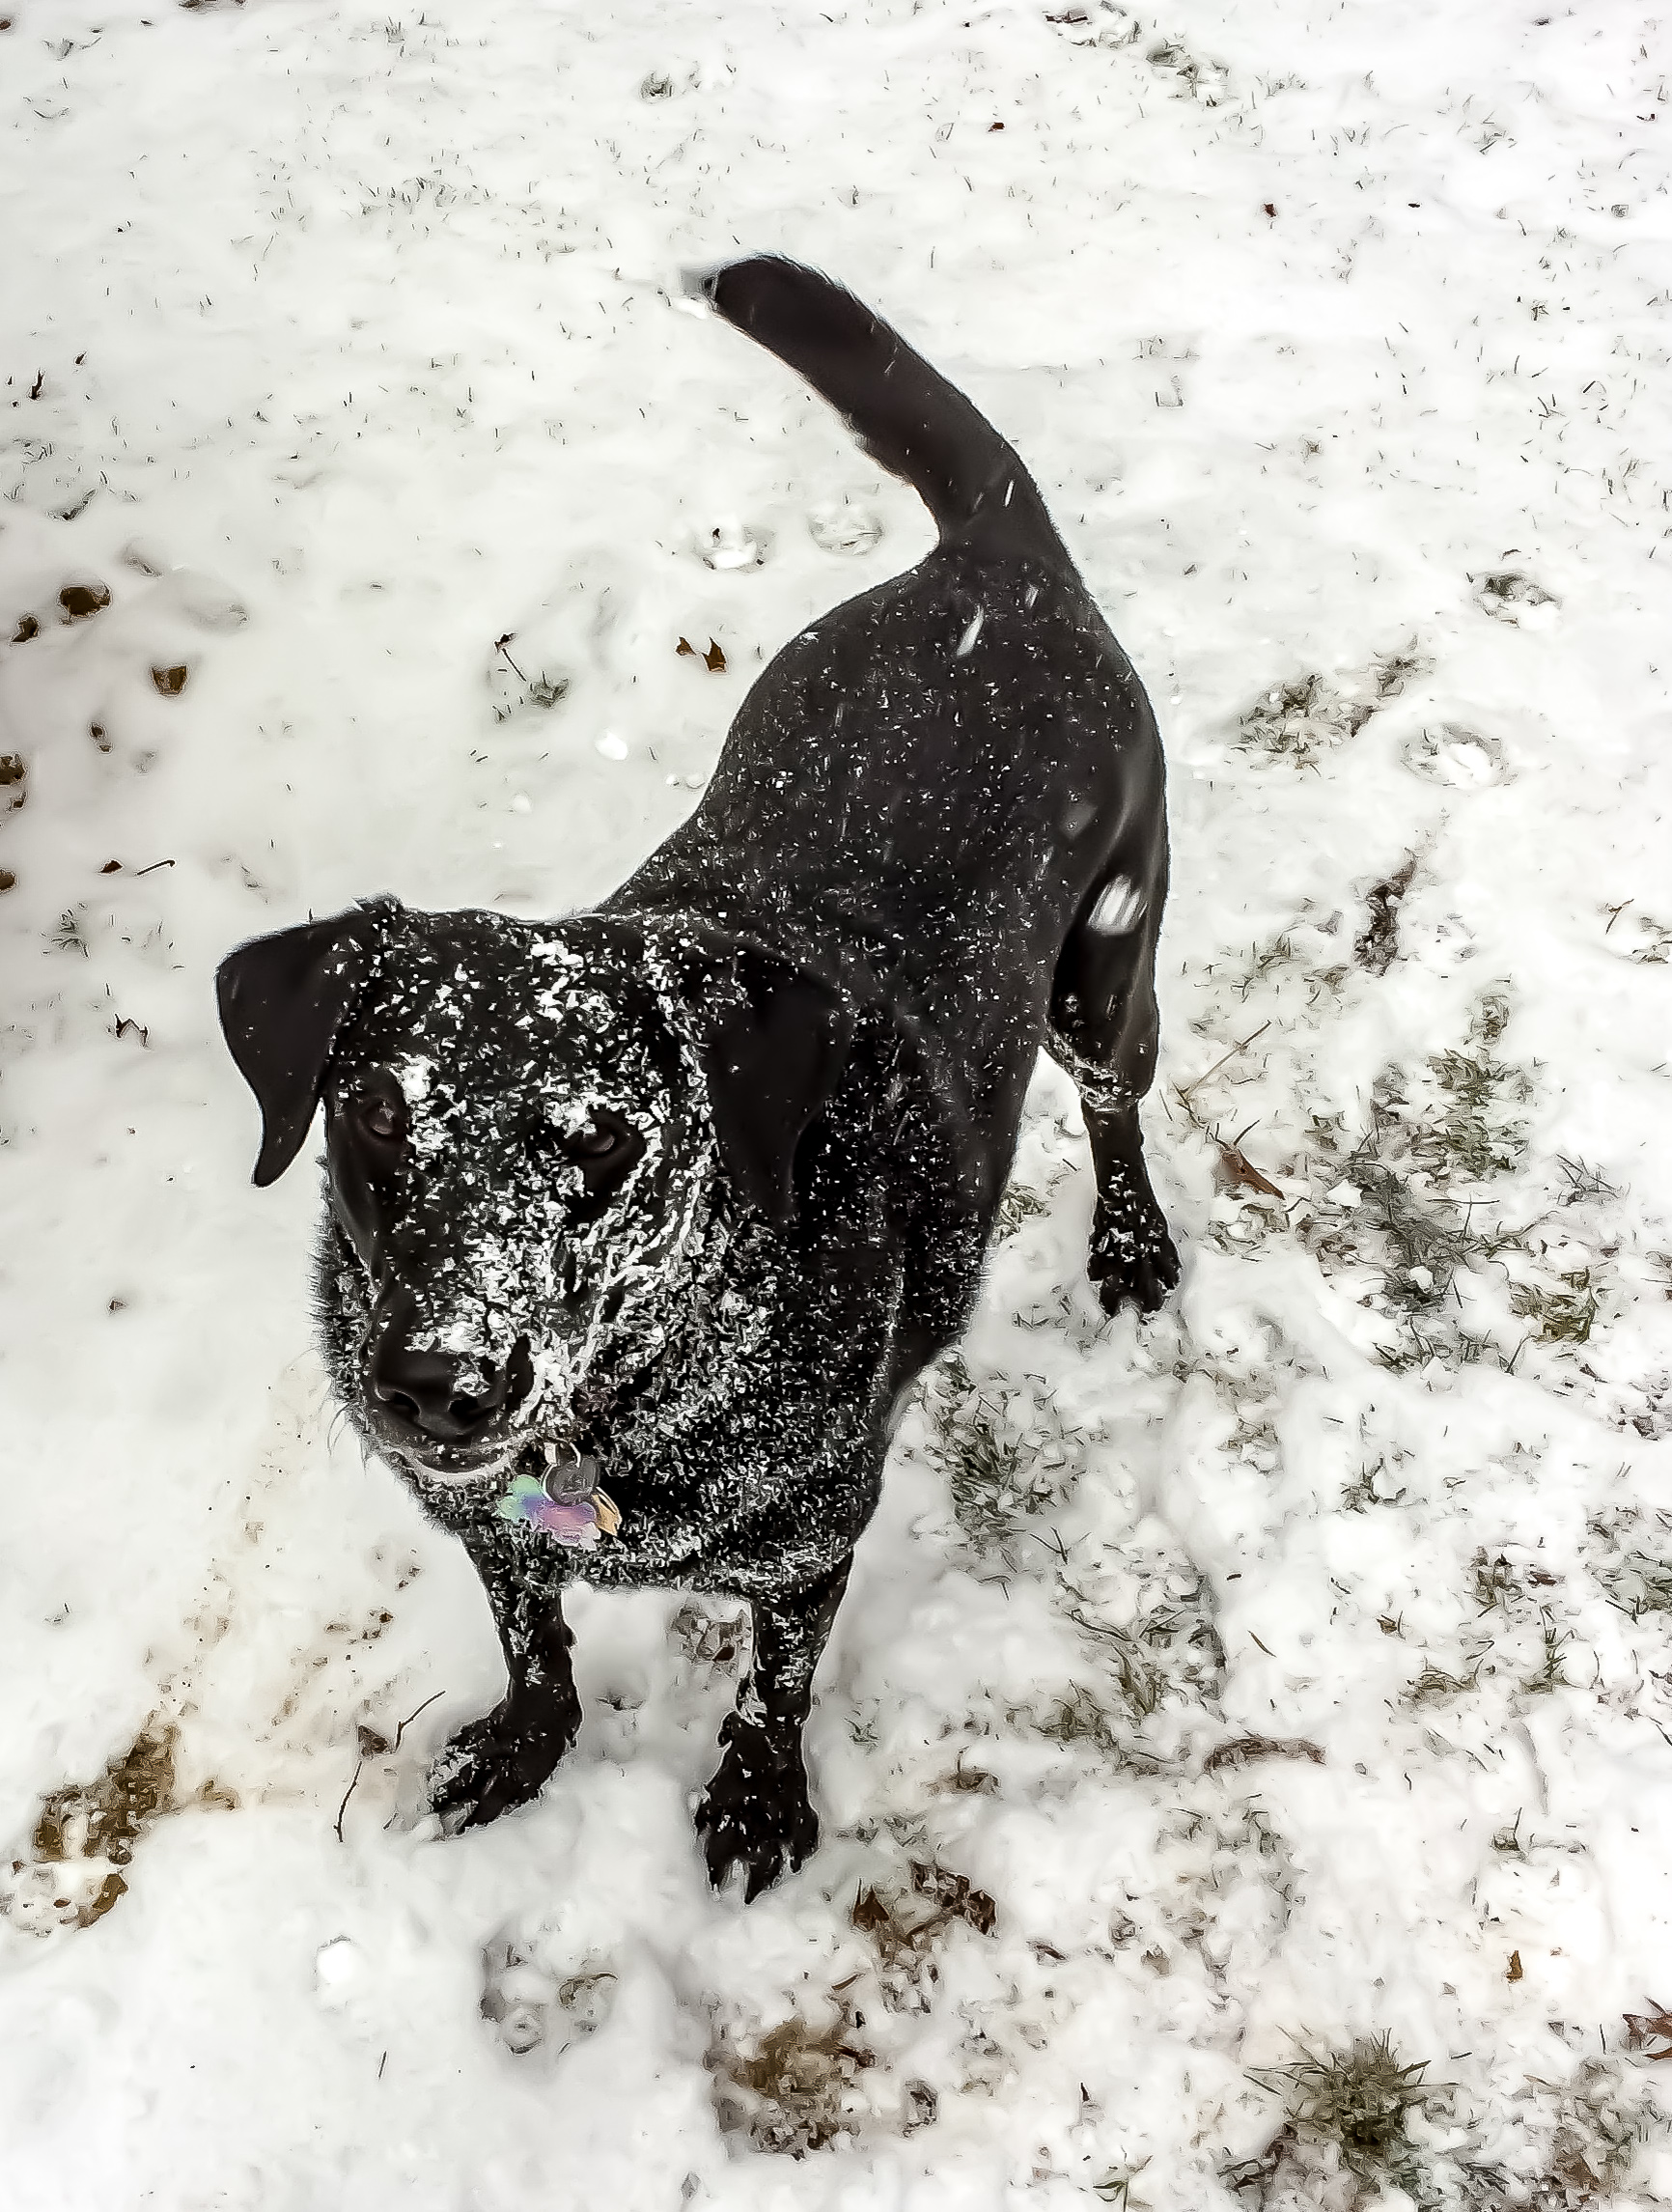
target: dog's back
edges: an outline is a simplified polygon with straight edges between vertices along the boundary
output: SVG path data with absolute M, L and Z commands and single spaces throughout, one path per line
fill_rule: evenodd
M 619 908 L 699 910 L 803 959 L 816 954 L 853 990 L 865 969 L 896 998 L 906 990 L 970 1071 L 973 1097 L 990 1100 L 982 1148 L 1008 1160 L 1009 1121 L 1044 1033 L 1058 957 L 1075 922 L 1114 865 L 1159 892 L 1162 770 L 1158 741 L 1144 692 L 1080 579 L 1023 462 L 975 406 L 857 299 L 821 273 L 767 257 L 736 264 L 701 280 L 716 312 L 789 364 L 846 416 L 864 449 L 919 492 L 937 523 L 938 545 L 916 568 L 833 609 L 787 643 L 740 708 L 701 807 L 610 902 Z

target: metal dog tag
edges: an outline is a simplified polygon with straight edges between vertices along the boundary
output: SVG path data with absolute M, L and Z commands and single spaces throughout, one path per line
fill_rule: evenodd
M 555 1456 L 542 1477 L 519 1471 L 494 1508 L 498 1519 L 531 1525 L 569 1548 L 594 1548 L 602 1536 L 615 1536 L 621 1526 L 621 1510 L 597 1484 L 598 1463 L 589 1455 Z

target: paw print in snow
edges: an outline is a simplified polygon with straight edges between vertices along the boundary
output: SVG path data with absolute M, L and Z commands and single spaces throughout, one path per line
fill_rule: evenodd
M 484 1992 L 480 2009 L 508 2050 L 521 2057 L 543 2045 L 556 2053 L 596 2030 L 609 2015 L 615 1989 L 615 1974 L 592 1954 L 573 1966 L 555 1965 L 542 1955 L 538 1942 L 504 1935 L 488 1946 L 484 1955 Z
M 729 517 L 718 519 L 700 537 L 699 549 L 705 565 L 718 572 L 744 570 L 764 565 L 770 551 L 771 541 L 769 533 L 745 526 L 738 518 Z
M 849 500 L 823 504 L 814 509 L 809 516 L 809 529 L 815 543 L 822 550 L 851 557 L 867 554 L 880 542 L 883 532 L 881 521 L 867 509 Z

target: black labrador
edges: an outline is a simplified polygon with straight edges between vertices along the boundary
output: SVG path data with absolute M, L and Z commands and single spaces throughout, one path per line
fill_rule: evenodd
M 816 1844 L 801 1746 L 813 1676 L 878 1491 L 894 1409 L 970 1314 L 1035 1056 L 1043 1045 L 1078 1085 L 1098 1179 L 1089 1268 L 1106 1308 L 1157 1306 L 1180 1266 L 1143 1162 L 1137 1106 L 1156 1071 L 1154 957 L 1168 875 L 1161 752 L 1151 708 L 1016 454 L 970 404 L 850 294 L 812 269 L 757 257 L 702 278 L 711 306 L 801 375 L 933 511 L 939 543 L 920 565 L 838 607 L 789 642 L 749 691 L 699 808 L 601 908 L 551 922 L 407 910 L 388 897 L 244 944 L 218 971 L 221 1024 L 264 1118 L 256 1184 L 271 1183 L 296 1156 L 323 1101 L 329 1183 L 317 1291 L 330 1378 L 356 1427 L 467 1549 L 488 1590 L 510 1677 L 503 1702 L 453 1739 L 431 1769 L 432 1803 L 451 1826 L 485 1822 L 537 1795 L 580 1721 L 562 1606 L 564 1583 L 696 1586 L 750 1601 L 753 1660 L 696 1818 L 714 1883 L 740 1867 L 751 1898 Z

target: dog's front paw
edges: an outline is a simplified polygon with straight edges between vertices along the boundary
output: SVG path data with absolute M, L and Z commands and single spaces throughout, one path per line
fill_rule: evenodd
M 1158 1208 L 1124 1206 L 1117 1209 L 1100 1198 L 1095 1218 L 1087 1269 L 1104 1310 L 1113 1315 L 1129 1304 L 1145 1313 L 1156 1311 L 1179 1281 L 1181 1270 L 1179 1254 Z
M 489 1823 L 504 1812 L 534 1799 L 569 1748 L 573 1730 L 531 1725 L 503 1703 L 490 1714 L 460 1730 L 431 1763 L 428 1779 L 429 1804 L 449 1833 Z
M 818 1846 L 819 1823 L 808 1797 L 805 1772 L 798 1754 L 788 1760 L 750 1759 L 734 1741 L 699 1803 L 694 1816 L 711 1884 L 717 1890 L 723 1888 L 738 1866 L 745 1870 L 744 1902 L 752 1902 L 786 1870 L 796 1870 Z

